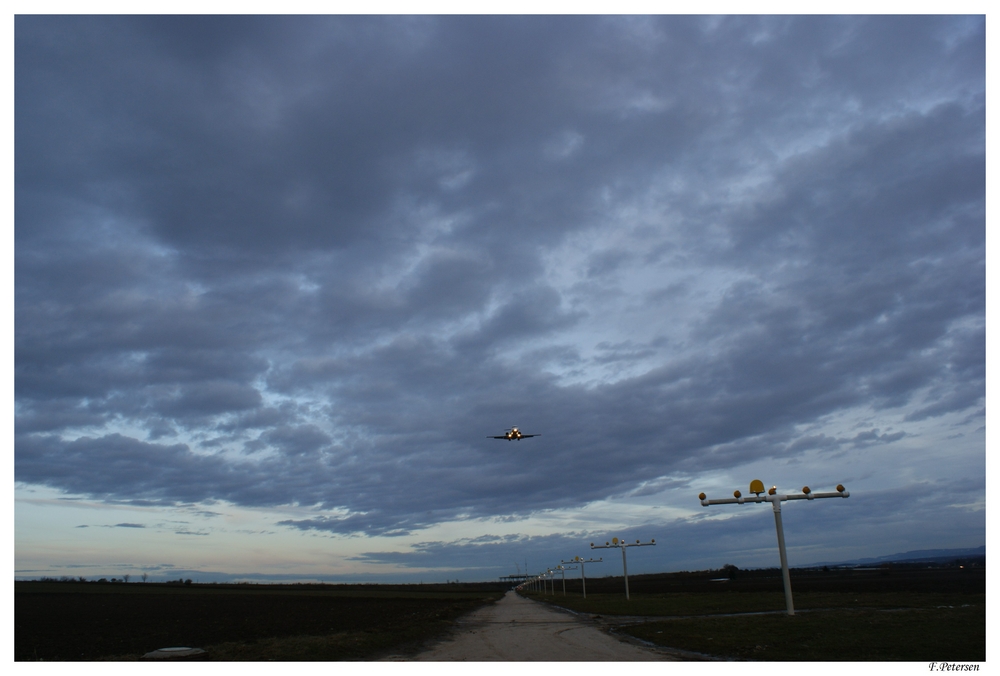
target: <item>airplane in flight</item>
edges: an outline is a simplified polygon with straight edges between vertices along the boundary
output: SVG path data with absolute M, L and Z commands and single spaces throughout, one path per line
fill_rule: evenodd
M 520 432 L 518 428 L 515 426 L 507 430 L 505 434 L 501 436 L 493 436 L 488 438 L 511 440 L 519 440 L 523 438 L 528 438 L 537 436 L 541 436 L 538 434 L 524 434 Z

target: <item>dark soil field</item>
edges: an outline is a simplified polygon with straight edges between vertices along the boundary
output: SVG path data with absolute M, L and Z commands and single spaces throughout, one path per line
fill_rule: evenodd
M 582 598 L 580 580 L 567 581 L 567 596 L 562 595 L 561 579 L 556 582 L 554 595 L 531 592 L 528 596 L 598 618 L 612 630 L 667 648 L 724 659 L 774 661 L 856 661 L 983 662 L 986 658 L 985 565 L 955 567 L 895 566 L 866 570 L 793 570 L 791 577 L 796 615 L 787 616 L 780 570 L 736 571 L 734 578 L 722 577 L 722 571 L 629 576 L 631 599 L 626 602 L 622 577 L 587 580 L 587 599 Z
M 168 647 L 184 646 L 205 649 L 210 660 L 282 661 L 375 659 L 383 653 L 411 650 L 448 630 L 457 617 L 501 597 L 507 585 L 418 585 L 396 586 L 358 585 L 200 585 L 74 582 L 15 582 L 15 661 L 70 661 L 138 659 L 147 652 Z

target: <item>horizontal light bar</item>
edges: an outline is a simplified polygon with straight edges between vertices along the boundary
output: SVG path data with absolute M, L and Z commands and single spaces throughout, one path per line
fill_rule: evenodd
M 719 504 L 733 504 L 756 503 L 806 499 L 827 498 L 848 498 L 851 494 L 844 488 L 838 485 L 838 492 L 816 493 L 805 487 L 805 492 L 796 494 L 784 494 L 756 495 L 743 497 L 738 490 L 734 494 L 734 498 L 716 499 L 708 499 L 703 492 L 699 496 L 700 501 L 703 506 Z

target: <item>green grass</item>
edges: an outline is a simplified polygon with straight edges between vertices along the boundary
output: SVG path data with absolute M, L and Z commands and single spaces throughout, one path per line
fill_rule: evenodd
M 654 616 L 664 617 L 776 611 L 784 611 L 786 607 L 783 591 L 771 592 L 708 592 L 645 594 L 632 595 L 630 600 L 626 600 L 623 594 L 589 594 L 585 600 L 581 594 L 553 595 L 525 594 L 531 598 L 580 612 L 603 615 Z M 843 608 L 857 609 L 924 608 L 985 602 L 985 594 L 964 595 L 910 592 L 802 592 L 793 595 L 795 610 Z
M 962 608 L 940 609 L 923 608 L 898 611 L 863 610 L 838 610 L 807 612 L 790 616 L 784 614 L 734 617 L 706 617 L 650 622 L 620 627 L 618 631 L 661 646 L 727 658 L 772 661 L 950 661 L 982 662 L 986 660 L 985 604 Z
M 635 595 L 627 602 L 622 594 L 549 596 L 529 595 L 534 598 L 580 612 L 600 616 L 618 631 L 664 647 L 723 658 L 777 661 L 986 661 L 985 594 L 951 594 L 908 592 L 805 592 L 794 596 L 796 616 L 786 615 L 783 592 L 719 592 L 715 593 L 672 593 Z M 726 616 L 735 613 L 771 613 L 765 614 Z M 623 621 L 615 626 L 615 616 Z

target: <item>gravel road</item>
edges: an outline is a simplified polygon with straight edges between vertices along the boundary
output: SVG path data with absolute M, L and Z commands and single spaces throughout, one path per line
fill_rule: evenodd
M 384 659 L 391 661 L 670 661 L 678 658 L 645 647 L 624 642 L 587 623 L 580 621 L 571 613 L 552 609 L 540 603 L 523 598 L 511 591 L 495 604 L 480 609 L 460 620 L 454 634 L 427 650 L 412 657 L 391 656 Z

